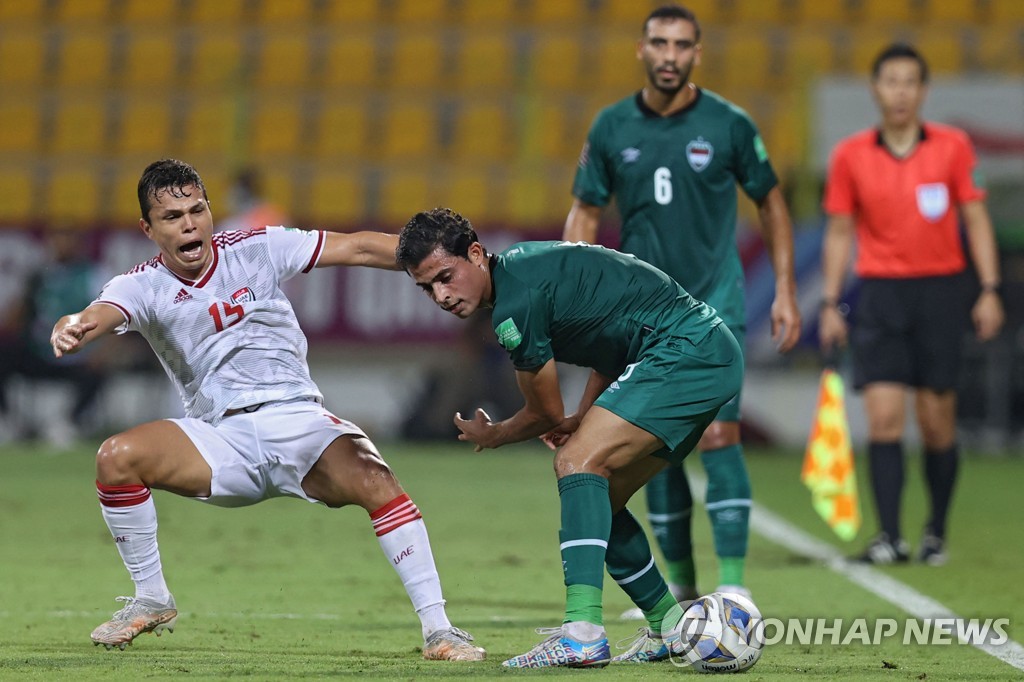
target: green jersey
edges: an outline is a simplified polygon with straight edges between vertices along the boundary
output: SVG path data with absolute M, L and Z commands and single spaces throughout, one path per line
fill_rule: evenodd
M 620 249 L 655 265 L 681 283 L 695 297 L 709 302 L 736 332 L 744 327 L 743 274 L 735 240 L 737 213 L 737 184 L 756 202 L 764 198 L 777 182 L 763 143 L 752 120 L 743 110 L 708 90 L 698 89 L 696 99 L 686 108 L 670 116 L 662 117 L 644 105 L 640 92 L 602 110 L 595 119 L 580 159 L 573 189 L 574 196 L 591 205 L 606 206 L 613 193 L 622 219 Z
M 589 368 L 611 378 L 620 375 L 637 357 L 645 338 L 649 334 L 697 341 L 722 322 L 713 309 L 689 295 L 680 285 L 658 269 L 630 255 L 589 244 L 553 241 L 516 243 L 497 256 L 492 267 L 495 300 L 492 319 L 499 342 L 507 350 L 517 370 L 536 369 L 552 359 Z

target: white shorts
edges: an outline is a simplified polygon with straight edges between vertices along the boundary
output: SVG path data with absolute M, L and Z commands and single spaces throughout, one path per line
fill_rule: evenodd
M 195 445 L 212 470 L 211 495 L 207 498 L 195 498 L 218 506 L 235 507 L 250 505 L 272 497 L 288 496 L 318 502 L 306 495 L 301 486 L 302 481 L 329 445 L 340 436 L 348 435 L 366 437 L 364 432 L 354 424 L 336 417 L 312 399 L 266 403 L 254 412 L 244 412 L 225 418 L 216 426 L 194 418 L 169 419 L 181 428 Z

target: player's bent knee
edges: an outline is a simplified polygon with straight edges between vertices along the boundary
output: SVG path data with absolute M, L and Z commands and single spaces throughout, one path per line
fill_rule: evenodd
M 698 444 L 698 449 L 704 452 L 709 452 L 740 444 L 740 430 L 738 422 L 720 422 L 716 421 L 709 426 L 702 436 Z
M 97 479 L 105 485 L 123 485 L 141 482 L 137 467 L 136 446 L 133 439 L 127 437 L 123 434 L 118 434 L 106 439 L 98 449 L 96 457 Z

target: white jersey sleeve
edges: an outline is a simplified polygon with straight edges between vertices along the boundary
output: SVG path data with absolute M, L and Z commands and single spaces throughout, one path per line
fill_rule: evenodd
M 280 282 L 286 281 L 299 273 L 307 273 L 315 267 L 323 251 L 326 234 L 320 230 L 309 231 L 296 228 L 277 226 L 267 226 L 266 231 L 271 259 Z

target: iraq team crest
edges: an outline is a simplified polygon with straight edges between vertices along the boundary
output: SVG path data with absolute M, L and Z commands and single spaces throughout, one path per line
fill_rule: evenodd
M 949 206 L 948 187 L 942 183 L 930 183 L 917 186 L 916 195 L 919 213 L 930 222 L 936 222 L 946 214 Z
M 714 150 L 713 146 L 701 137 L 696 140 L 691 140 L 686 147 L 686 159 L 695 172 L 702 172 L 709 164 L 713 158 Z

